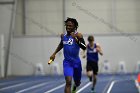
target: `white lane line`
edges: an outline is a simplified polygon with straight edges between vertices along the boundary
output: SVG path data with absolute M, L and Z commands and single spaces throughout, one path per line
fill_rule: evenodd
M 102 93 L 106 93 L 106 91 L 111 83 L 113 79 L 113 75 L 108 82 L 105 86 L 105 87 Z
M 0 83 L 0 86 L 4 85 L 8 85 L 14 83 L 18 83 L 27 82 L 31 81 L 29 82 L 34 82 L 35 80 L 30 81 L 32 80 L 30 79 L 27 79 L 23 80 L 17 80 L 11 81 L 7 81 Z
M 80 93 L 82 91 L 90 85 L 93 83 L 90 82 L 88 83 L 83 87 L 76 92 L 76 93 Z
M 115 83 L 115 81 L 112 81 L 107 91 L 107 93 L 111 93 L 110 92 L 112 88 Z
M 65 86 L 65 83 L 61 85 L 50 90 L 43 93 L 50 93 L 56 90 Z
M 45 82 L 45 83 L 38 84 L 28 88 L 26 88 L 22 90 L 15 92 L 16 93 L 21 93 L 29 90 L 32 89 L 42 86 L 48 83 L 49 82 Z
M 18 84 L 6 87 L 0 89 L 1 90 L 3 90 L 15 87 L 21 86 L 27 83 L 21 83 L 19 84 Z
M 135 84 L 138 89 L 138 92 L 140 93 L 140 86 L 137 80 L 135 80 Z
M 17 81 L 8 81 L 0 83 L 0 85 L 3 85 L 8 84 L 6 85 L 13 83 L 18 83 L 25 82 L 25 80 L 19 80 Z
M 41 80 L 37 81 L 33 81 L 27 82 L 27 81 L 22 83 L 20 82 L 17 84 L 12 85 L 4 87 L 5 88 L 0 88 L 0 90 L 4 90 L 15 87 L 17 87 L 30 83 L 43 81 Z

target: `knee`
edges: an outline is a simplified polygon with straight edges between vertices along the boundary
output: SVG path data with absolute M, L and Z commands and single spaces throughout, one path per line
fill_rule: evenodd
M 88 77 L 91 77 L 93 75 L 92 71 L 88 71 L 87 74 Z
M 66 86 L 71 86 L 72 84 L 70 80 L 67 80 L 66 82 Z

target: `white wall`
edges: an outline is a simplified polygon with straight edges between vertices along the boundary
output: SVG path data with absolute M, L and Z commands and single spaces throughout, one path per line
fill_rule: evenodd
M 15 36 L 30 35 L 38 36 L 39 35 L 56 35 L 62 32 L 63 32 L 63 0 L 17 0 L 17 6 L 16 17 L 15 26 L 16 24 L 14 34 Z
M 26 24 L 25 25 L 26 35 L 56 35 L 62 32 L 63 32 L 63 21 L 68 17 L 73 17 L 77 19 L 79 23 L 79 31 L 80 31 L 84 34 L 103 34 L 118 33 L 118 31 L 113 31 L 117 29 L 116 28 L 122 31 L 122 32 L 133 33 L 138 33 L 140 29 L 139 24 L 139 17 L 140 13 L 139 11 L 140 7 L 139 5 L 140 1 L 138 0 L 38 0 L 25 0 L 25 17 L 26 16 L 24 20 Z M 22 33 L 22 29 L 21 25 L 23 22 L 22 18 L 24 14 L 22 14 L 22 8 L 23 8 L 21 3 L 19 3 L 17 18 L 17 24 L 16 29 L 17 29 L 15 34 L 18 33 Z M 21 1 L 23 0 L 18 0 Z
M 66 9 L 65 7 L 66 13 L 66 17 L 73 17 L 77 19 L 80 24 L 79 29 L 83 34 L 104 34 L 116 33 L 118 31 L 113 31 L 117 29 L 114 28 L 116 28 L 120 29 L 122 32 L 132 33 L 136 32 L 134 33 L 140 32 L 140 27 L 138 26 L 140 21 L 138 15 L 140 15 L 139 8 L 140 10 L 140 5 L 139 7 L 140 1 L 138 0 L 66 0 Z M 109 27 L 111 26 L 116 26 L 114 27 Z
M 7 47 L 9 35 L 10 27 L 11 19 L 12 9 L 12 5 L 10 4 L 5 5 L 7 4 L 3 5 L 0 5 L 0 36 L 3 35 L 4 37 L 4 48 L 5 50 L 0 50 L 0 57 L 1 55 L 2 57 L 1 52 L 2 51 L 6 52 L 3 54 L 6 54 Z M 2 66 L 6 65 L 5 64 L 5 56 L 3 56 L 4 61 L 3 59 L 4 62 L 1 62 L 2 61 L 1 59 L 0 61 L 0 66 L 1 64 L 2 63 L 3 65 Z M 9 69 L 8 73 L 10 74 L 10 67 L 9 65 Z
M 38 0 L 40 1 L 36 0 L 26 0 L 26 7 L 25 5 L 26 9 L 26 34 L 29 35 L 49 35 L 58 34 L 62 32 L 63 32 L 63 0 Z
M 29 75 L 34 73 L 34 67 L 33 69 L 32 65 L 28 64 L 28 62 L 34 64 L 40 62 L 43 64 L 45 71 L 46 74 L 50 74 L 51 72 L 51 66 L 48 66 L 47 63 L 51 54 L 53 53 L 56 48 L 57 44 L 58 45 L 60 38 L 58 37 L 52 37 L 36 38 L 32 37 L 28 38 L 24 38 L 20 37 L 22 38 L 14 38 L 13 42 L 12 43 L 11 53 L 12 75 Z M 99 42 L 103 49 L 104 55 L 105 56 L 100 57 L 100 62 L 99 64 L 100 68 L 100 72 L 103 72 L 101 71 L 103 63 L 104 60 L 108 60 L 110 62 L 111 68 L 111 72 L 116 72 L 118 67 L 118 62 L 121 61 L 125 61 L 126 63 L 126 67 L 128 72 L 134 72 L 135 70 L 136 64 L 139 59 L 140 61 L 140 49 L 139 51 L 140 43 L 140 36 L 136 36 L 134 37 L 138 40 L 136 42 L 132 40 L 128 37 L 122 36 L 95 36 L 96 43 L 97 42 Z M 57 54 L 56 59 L 54 63 L 58 63 L 60 67 L 61 73 L 63 73 L 62 68 L 63 55 L 62 51 Z M 81 58 L 83 66 L 83 72 L 85 72 L 85 68 L 86 60 Z M 86 39 L 88 37 L 84 37 L 86 41 Z M 18 56 L 15 56 L 16 55 Z
M 11 18 L 11 10 L 10 10 L 12 7 L 12 5 L 0 5 L 0 34 L 4 34 L 6 36 L 5 39 L 7 39 L 6 37 L 9 35 L 10 26 Z M 7 41 L 8 40 L 6 40 L 6 41 Z

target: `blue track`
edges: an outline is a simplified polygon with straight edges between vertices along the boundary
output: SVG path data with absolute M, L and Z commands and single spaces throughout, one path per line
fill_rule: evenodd
M 6 79 L 0 79 L 0 93 L 64 93 L 64 87 L 65 83 L 64 78 L 63 76 L 23 76 L 19 77 L 10 77 Z M 97 84 L 95 90 L 96 88 L 96 93 L 139 93 L 137 88 L 135 84 L 135 81 L 137 77 L 137 74 L 133 74 L 117 75 L 107 75 L 99 74 Z M 79 92 L 77 93 L 91 93 L 90 90 L 92 86 L 89 82 L 87 77 L 83 75 L 81 82 L 81 86 L 78 89 Z M 88 83 L 89 85 L 86 87 L 85 87 Z M 47 92 L 47 91 L 51 91 L 52 92 Z M 86 88 L 83 88 L 84 87 Z

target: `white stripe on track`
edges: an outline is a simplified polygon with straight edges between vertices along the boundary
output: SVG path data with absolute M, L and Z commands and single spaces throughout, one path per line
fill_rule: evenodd
M 50 93 L 56 90 L 65 86 L 65 83 L 61 85 L 50 90 L 43 93 Z
M 39 82 L 43 80 L 38 80 L 40 81 L 33 81 L 27 82 L 27 81 L 22 83 L 20 82 L 17 84 L 12 85 L 4 87 L 5 88 L 0 88 L 0 90 L 4 90 L 15 87 L 21 86 L 32 82 L 32 83 L 35 82 Z
M 25 82 L 25 80 L 17 80 L 15 81 L 8 81 L 0 83 L 0 85 L 2 85 L 14 83 L 18 83 Z
M 112 88 L 115 83 L 115 81 L 112 81 L 107 91 L 107 93 L 111 93 L 110 92 Z
M 109 79 L 108 83 L 106 84 L 104 89 L 102 93 L 106 93 L 106 91 L 111 83 L 114 77 L 115 76 L 111 76 Z
M 80 93 L 82 91 L 90 85 L 93 83 L 90 82 L 88 83 L 83 87 L 76 92 L 76 93 Z
M 18 83 L 27 82 L 31 81 L 29 82 L 34 82 L 34 80 L 32 81 L 28 79 L 26 80 L 20 80 L 8 81 L 0 83 L 0 86 L 4 85 L 8 84 L 6 85 L 13 83 Z M 43 80 L 38 80 L 41 81 Z
M 45 83 L 38 84 L 28 88 L 26 88 L 22 90 L 15 92 L 16 93 L 20 93 L 33 89 L 44 85 L 48 83 L 49 82 L 45 82 Z
M 10 86 L 2 88 L 0 90 L 3 90 L 15 87 L 20 86 L 25 84 L 27 83 L 19 83 L 21 84 L 17 84 Z

